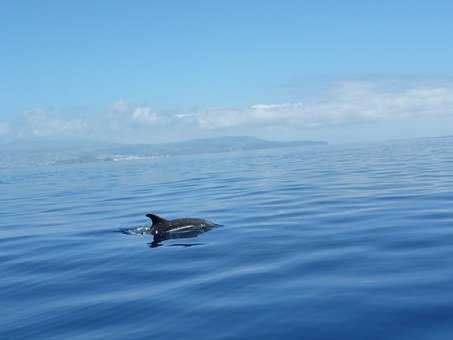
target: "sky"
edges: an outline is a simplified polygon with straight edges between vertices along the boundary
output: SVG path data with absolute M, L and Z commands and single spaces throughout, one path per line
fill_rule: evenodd
M 3 0 L 0 5 L 0 141 L 32 138 L 73 138 L 130 143 L 154 143 L 230 135 L 247 135 L 276 140 L 320 139 L 335 143 L 356 142 L 453 134 L 453 1 L 322 1 L 195 1 L 67 1 Z

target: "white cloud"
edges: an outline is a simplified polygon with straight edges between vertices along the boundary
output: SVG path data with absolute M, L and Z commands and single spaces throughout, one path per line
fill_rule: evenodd
M 34 109 L 26 113 L 27 131 L 33 135 L 40 137 L 44 136 L 63 135 L 84 135 L 88 127 L 88 123 L 80 119 L 75 118 L 69 119 L 63 119 L 56 114 L 39 109 Z
M 248 117 L 242 111 L 238 109 L 220 108 L 211 108 L 196 114 L 195 115 L 198 125 L 202 128 L 210 129 L 213 128 L 221 128 L 237 126 L 246 122 Z
M 90 115 L 86 112 L 70 112 L 35 109 L 25 113 L 22 122 L 16 121 L 12 126 L 6 122 L 0 122 L 0 136 L 71 136 L 121 142 L 156 142 L 206 136 L 245 134 L 267 137 L 289 138 L 293 136 L 299 138 L 302 129 L 304 136 L 326 129 L 336 130 L 340 126 L 346 127 L 342 131 L 358 131 L 354 124 L 366 122 L 371 131 L 376 131 L 378 125 L 389 127 L 397 121 L 405 123 L 411 121 L 420 126 L 428 120 L 437 121 L 437 126 L 449 125 L 441 117 L 453 118 L 453 85 L 446 83 L 439 83 L 435 86 L 431 85 L 396 86 L 382 82 L 370 82 L 351 81 L 336 84 L 325 96 L 303 101 L 276 103 L 259 103 L 247 107 L 207 108 L 201 110 L 171 111 L 157 111 L 146 105 L 134 105 L 123 100 L 119 100 L 110 105 L 105 111 Z M 430 134 L 428 124 L 425 131 Z
M 212 109 L 201 112 L 198 116 L 199 127 L 209 129 L 226 128 L 244 125 L 260 126 L 277 124 L 282 125 L 312 127 L 365 122 L 400 119 L 427 118 L 453 116 L 453 87 L 417 87 L 395 90 L 388 90 L 372 83 L 354 82 L 345 82 L 336 87 L 325 100 L 274 104 L 256 104 L 244 109 Z
M 141 123 L 148 124 L 152 124 L 150 125 L 157 123 L 160 119 L 159 115 L 156 113 L 152 111 L 150 107 L 138 107 L 133 110 L 132 117 L 134 121 Z

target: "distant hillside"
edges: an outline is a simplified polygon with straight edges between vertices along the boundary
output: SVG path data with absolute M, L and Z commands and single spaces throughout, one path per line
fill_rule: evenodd
M 20 164 L 61 164 L 84 163 L 104 161 L 120 161 L 152 158 L 168 156 L 202 154 L 248 150 L 254 150 L 284 147 L 297 147 L 319 145 L 324 145 L 328 143 L 321 141 L 294 141 L 290 142 L 268 141 L 253 137 L 219 137 L 217 138 L 198 139 L 179 142 L 156 144 L 112 144 L 81 140 L 59 141 L 52 139 L 32 139 L 19 142 L 4 144 L 0 151 L 5 162 Z
M 264 149 L 282 147 L 290 147 L 314 145 L 324 145 L 328 143 L 320 141 L 294 141 L 290 142 L 272 141 L 268 141 L 253 137 L 218 137 L 216 138 L 198 139 L 180 142 L 157 144 L 147 144 L 117 145 L 112 148 L 120 153 L 148 155 L 148 156 L 189 154 L 212 153 L 232 151 Z

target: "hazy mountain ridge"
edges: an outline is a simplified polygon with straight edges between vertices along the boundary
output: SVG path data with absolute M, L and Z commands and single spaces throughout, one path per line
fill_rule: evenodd
M 84 163 L 104 161 L 119 161 L 145 159 L 181 155 L 189 155 L 250 150 L 268 149 L 282 147 L 291 147 L 321 145 L 327 145 L 325 141 L 292 141 L 288 142 L 278 141 L 270 141 L 252 137 L 217 137 L 191 140 L 178 142 L 155 144 L 125 144 L 103 143 L 81 140 L 73 140 L 65 143 L 50 139 L 37 139 L 13 143 L 4 144 L 1 151 L 3 161 L 23 164 L 61 164 Z
M 249 150 L 270 148 L 299 146 L 316 145 L 324 145 L 328 143 L 321 141 L 293 141 L 289 142 L 275 141 L 270 141 L 252 137 L 219 137 L 215 138 L 195 139 L 186 141 L 178 142 L 155 144 L 125 144 L 112 146 L 119 152 L 123 152 L 146 155 L 150 156 L 165 155 L 192 154 L 205 153 L 232 151 Z

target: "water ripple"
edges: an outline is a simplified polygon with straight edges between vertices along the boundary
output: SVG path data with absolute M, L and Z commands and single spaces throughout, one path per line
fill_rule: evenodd
M 283 149 L 171 158 L 134 162 L 111 162 L 14 169 L 2 168 L 0 260 L 2 315 L 0 326 L 0 339 L 34 338 L 61 339 L 109 338 L 160 339 L 190 338 L 223 339 L 239 338 L 376 339 L 449 339 L 453 337 L 453 294 L 451 288 L 453 245 L 453 139 L 429 139 L 375 144 Z M 135 237 L 111 231 L 147 224 L 146 212 L 154 212 L 166 217 L 198 216 L 220 222 L 224 227 L 191 239 L 167 240 L 159 247 L 150 247 L 151 237 Z

